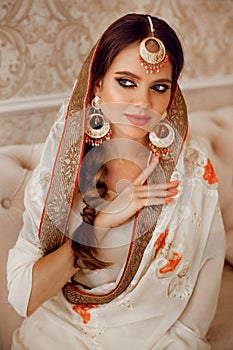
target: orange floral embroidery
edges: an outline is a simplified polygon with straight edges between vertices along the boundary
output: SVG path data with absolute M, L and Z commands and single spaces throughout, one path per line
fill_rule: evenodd
M 168 229 L 166 229 L 163 233 L 162 232 L 156 241 L 154 245 L 155 246 L 155 250 L 154 257 L 155 259 L 159 250 L 160 249 L 164 247 L 166 238 L 168 234 Z
M 209 184 L 213 184 L 219 181 L 218 180 L 216 173 L 212 164 L 208 158 L 207 164 L 204 168 L 205 171 L 203 176 L 204 180 L 206 180 Z
M 169 259 L 167 264 L 158 271 L 162 274 L 163 274 L 174 271 L 179 263 L 181 259 L 181 256 L 176 252 L 174 252 L 173 255 L 174 256 L 170 259 Z
M 167 264 L 159 269 L 159 273 L 162 274 L 163 274 L 174 271 L 182 258 L 177 252 L 174 252 L 171 259 L 169 259 L 165 256 L 164 256 L 167 261 L 168 261 Z M 155 258 L 157 257 L 158 251 L 164 247 L 166 242 L 166 238 L 168 234 L 168 229 L 167 229 L 162 233 L 161 233 L 154 245 L 155 247 L 154 259 Z
M 73 307 L 73 310 L 79 314 L 82 318 L 83 319 L 83 323 L 86 324 L 90 321 L 90 317 L 91 317 L 89 310 L 92 308 L 97 308 L 98 306 L 99 305 L 91 304 L 83 305 L 79 305 L 75 304 Z

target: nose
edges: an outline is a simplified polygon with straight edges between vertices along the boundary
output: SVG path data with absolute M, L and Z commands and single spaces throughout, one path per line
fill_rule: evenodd
M 135 106 L 145 109 L 150 109 L 152 108 L 152 104 L 150 92 L 146 90 L 142 90 L 138 91 L 137 96 L 135 96 L 134 103 Z

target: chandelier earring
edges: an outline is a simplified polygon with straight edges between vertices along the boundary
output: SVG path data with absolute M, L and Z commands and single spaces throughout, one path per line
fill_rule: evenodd
M 110 138 L 111 133 L 110 124 L 108 120 L 103 114 L 101 110 L 100 103 L 101 102 L 100 97 L 96 96 L 95 96 L 91 102 L 91 113 L 87 115 L 86 121 L 85 142 L 91 145 L 92 146 L 98 146 L 105 140 L 111 139 Z
M 149 139 L 150 141 L 149 146 L 154 154 L 161 156 L 168 156 L 169 153 L 173 150 L 175 143 L 176 139 L 175 138 L 175 132 L 172 126 L 166 122 L 163 121 L 158 124 L 155 127 L 149 134 Z

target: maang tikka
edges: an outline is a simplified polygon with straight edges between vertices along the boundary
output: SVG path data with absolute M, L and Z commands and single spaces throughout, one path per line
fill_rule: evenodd
M 102 114 L 101 108 L 100 101 L 101 103 L 100 97 L 96 96 L 95 96 L 91 102 L 91 113 L 87 115 L 86 120 L 85 142 L 91 145 L 92 146 L 97 146 L 101 144 L 104 140 L 106 140 L 110 139 L 111 132 L 109 120 Z
M 158 72 L 163 68 L 165 64 L 168 60 L 168 55 L 166 54 L 166 50 L 164 45 L 161 40 L 155 37 L 154 34 L 154 29 L 152 21 L 150 16 L 148 16 L 148 20 L 150 25 L 151 31 L 151 36 L 148 37 L 143 40 L 140 44 L 140 49 L 139 47 L 140 54 L 139 58 L 141 65 L 143 65 L 146 71 L 146 73 L 151 73 Z

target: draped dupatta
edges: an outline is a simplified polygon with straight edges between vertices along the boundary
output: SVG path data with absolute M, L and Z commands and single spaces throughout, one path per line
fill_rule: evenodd
M 98 43 L 92 50 L 83 65 L 72 92 L 67 109 L 64 126 L 52 172 L 51 179 L 42 214 L 39 231 L 39 236 L 42 249 L 45 255 L 52 252 L 63 244 L 67 238 L 67 229 L 76 191 L 78 190 L 78 181 L 84 152 L 85 142 L 84 138 L 85 130 L 85 117 L 90 99 L 92 80 L 92 66 L 98 46 Z M 78 304 L 101 304 L 110 302 L 124 291 L 132 280 L 136 273 L 146 247 L 156 226 L 157 221 L 163 206 L 149 206 L 143 208 L 136 216 L 129 251 L 123 272 L 118 284 L 111 292 L 101 295 L 94 295 L 82 292 L 76 286 L 71 283 L 67 283 L 63 289 L 64 295 L 70 302 Z M 149 183 L 157 183 L 169 181 L 177 163 L 187 132 L 188 127 L 186 106 L 179 87 L 177 87 L 172 99 L 168 113 L 167 120 L 174 129 L 176 134 L 176 141 L 175 146 L 169 155 L 160 159 L 160 164 L 150 176 L 148 180 Z

